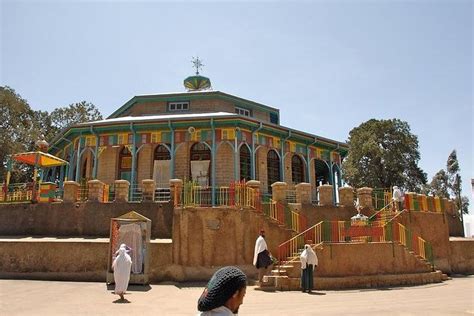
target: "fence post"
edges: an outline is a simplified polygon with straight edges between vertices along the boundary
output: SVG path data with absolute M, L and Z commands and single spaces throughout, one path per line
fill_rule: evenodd
M 372 193 L 373 189 L 368 187 L 364 187 L 357 189 L 357 195 L 359 202 L 360 207 L 363 209 L 374 210 L 374 206 L 372 202 Z
M 176 206 L 180 205 L 182 203 L 181 199 L 181 195 L 183 186 L 183 181 L 180 179 L 171 179 L 169 180 L 170 186 L 170 190 L 171 200 L 173 201 L 173 205 Z
M 333 194 L 333 186 L 328 184 L 326 184 L 318 187 L 319 197 L 319 205 L 323 206 L 330 205 L 334 205 Z
M 126 180 L 115 180 L 115 201 L 118 202 L 128 202 L 129 196 L 130 182 Z
M 309 183 L 300 183 L 296 185 L 295 184 L 296 198 L 296 203 L 305 204 L 311 204 L 311 184 Z
M 88 188 L 88 201 L 97 202 L 104 202 L 103 199 L 103 194 L 104 186 L 105 184 L 99 180 L 95 179 L 96 180 L 91 180 L 87 182 Z
M 342 206 L 348 207 L 350 206 L 354 206 L 354 199 L 353 188 L 349 186 L 347 187 L 341 187 L 338 189 L 339 193 L 339 205 Z
M 288 186 L 286 182 L 276 182 L 271 185 L 272 189 L 272 200 L 277 202 L 284 203 L 286 199 L 286 191 Z
M 143 189 L 142 197 L 142 201 L 145 202 L 154 202 L 155 198 L 155 187 L 156 189 L 155 181 L 152 179 L 143 179 L 142 182 L 142 191 Z
M 80 184 L 74 181 L 65 181 L 64 184 L 64 194 L 63 198 L 64 202 L 70 202 L 74 203 L 77 201 L 77 197 L 79 189 Z

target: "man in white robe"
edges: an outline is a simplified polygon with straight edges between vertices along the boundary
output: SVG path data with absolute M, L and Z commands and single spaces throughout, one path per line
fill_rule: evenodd
M 254 251 L 253 265 L 255 265 L 259 272 L 259 285 L 261 286 L 263 281 L 263 277 L 266 273 L 268 268 L 272 263 L 272 262 L 265 239 L 265 234 L 264 230 L 260 230 L 260 236 L 257 238 Z
M 306 292 L 311 293 L 313 286 L 313 273 L 314 269 L 318 264 L 318 259 L 316 254 L 310 245 L 306 243 L 304 251 L 301 253 L 300 257 L 302 273 L 301 276 L 301 280 L 302 292 Z
M 114 260 L 112 266 L 114 272 L 115 290 L 115 294 L 119 295 L 121 300 L 124 300 L 124 293 L 126 292 L 130 278 L 130 274 L 132 262 L 131 257 L 127 254 L 126 247 L 123 243 L 118 250 L 118 256 Z
M 395 207 L 394 209 L 395 211 L 399 211 L 402 209 L 403 195 L 401 191 L 398 187 L 399 186 L 393 186 L 393 190 L 392 199 Z

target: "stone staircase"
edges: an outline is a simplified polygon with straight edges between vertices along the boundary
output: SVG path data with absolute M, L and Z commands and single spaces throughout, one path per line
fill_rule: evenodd
M 314 290 L 336 290 L 354 288 L 365 288 L 419 285 L 433 283 L 439 283 L 450 278 L 439 270 L 435 270 L 431 263 L 399 243 L 398 246 L 404 248 L 406 252 L 428 267 L 425 272 L 411 273 L 364 275 L 337 277 L 330 277 L 318 276 L 318 269 L 315 270 L 314 285 Z M 295 254 L 292 258 L 288 258 L 289 261 L 282 265 L 276 265 L 269 275 L 264 276 L 263 282 L 259 289 L 263 291 L 296 291 L 301 290 L 300 276 L 301 274 L 301 265 L 299 256 L 303 249 L 299 249 L 299 253 Z M 316 245 L 312 244 L 313 249 L 322 246 L 322 244 Z M 323 256 L 320 260 L 326 260 Z

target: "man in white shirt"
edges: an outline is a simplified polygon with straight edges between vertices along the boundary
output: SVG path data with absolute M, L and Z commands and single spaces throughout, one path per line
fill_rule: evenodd
M 255 246 L 253 262 L 253 265 L 255 265 L 259 272 L 259 285 L 261 286 L 263 281 L 263 277 L 266 273 L 268 268 L 272 263 L 272 262 L 265 239 L 265 231 L 262 229 L 260 232 L 260 236 L 257 238 Z

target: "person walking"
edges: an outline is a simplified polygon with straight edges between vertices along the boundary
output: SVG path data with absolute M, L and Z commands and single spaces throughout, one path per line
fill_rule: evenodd
M 265 239 L 265 231 L 262 229 L 259 236 L 256 241 L 255 246 L 254 253 L 253 264 L 258 270 L 259 286 L 261 286 L 263 281 L 263 277 L 266 273 L 268 268 L 272 263 L 272 259 L 271 259 Z
M 122 244 L 118 250 L 118 255 L 114 260 L 112 266 L 114 273 L 115 289 L 114 293 L 120 296 L 120 300 L 124 300 L 124 295 L 127 289 L 130 278 L 130 274 L 132 263 L 131 257 L 127 253 L 127 248 L 125 244 Z
M 313 273 L 314 269 L 318 266 L 318 259 L 316 254 L 310 245 L 306 244 L 304 249 L 300 256 L 301 266 L 302 271 L 301 276 L 301 282 L 302 292 L 306 292 L 311 293 L 313 286 Z

